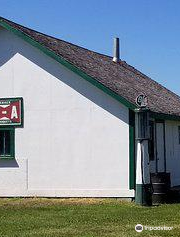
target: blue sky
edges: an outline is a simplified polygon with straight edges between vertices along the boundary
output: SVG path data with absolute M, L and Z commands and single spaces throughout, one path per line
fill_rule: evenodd
M 0 0 L 0 15 L 16 22 L 45 33 L 105 54 L 112 55 L 113 37 L 119 37 L 121 44 L 121 59 L 127 62 L 155 80 L 167 87 L 176 93 L 180 95 L 180 0 L 113 0 L 34 0 Z

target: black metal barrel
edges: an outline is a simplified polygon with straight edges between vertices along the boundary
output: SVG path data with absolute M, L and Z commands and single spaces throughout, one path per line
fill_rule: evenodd
M 170 173 L 163 172 L 159 172 L 157 173 L 151 173 L 151 180 L 153 192 L 152 195 L 152 204 L 159 204 L 166 203 L 167 201 L 167 195 L 170 188 Z

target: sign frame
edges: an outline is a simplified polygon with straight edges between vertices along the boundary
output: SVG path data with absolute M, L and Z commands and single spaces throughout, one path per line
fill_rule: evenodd
M 146 108 L 148 105 L 148 98 L 146 94 L 142 93 L 140 93 L 136 98 L 136 103 L 139 108 Z
M 7 101 L 14 102 L 19 101 L 20 105 L 20 121 L 19 123 L 15 122 L 15 123 L 7 121 L 9 122 L 5 123 L 7 122 L 4 122 L 6 120 L 3 120 L 3 122 L 0 120 L 0 127 L 23 127 L 24 123 L 24 111 L 23 98 L 21 97 L 11 97 L 7 98 L 8 97 L 4 98 L 0 98 L 0 106 L 3 101 L 6 102 L 6 101 L 9 102 Z

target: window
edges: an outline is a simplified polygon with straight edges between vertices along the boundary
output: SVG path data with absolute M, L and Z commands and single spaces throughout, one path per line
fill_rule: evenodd
M 137 126 L 138 128 L 136 132 L 137 136 L 135 136 L 139 139 L 145 139 L 149 137 L 149 134 L 145 128 L 148 127 L 149 114 L 146 112 L 140 112 L 138 113 L 137 114 L 137 122 L 138 126 Z
M 149 142 L 149 158 L 152 162 L 154 159 L 154 122 L 152 121 L 150 121 L 149 128 L 150 137 Z
M 179 145 L 180 143 L 180 126 L 178 126 L 178 135 Z
M 14 158 L 14 128 L 0 128 L 0 158 Z

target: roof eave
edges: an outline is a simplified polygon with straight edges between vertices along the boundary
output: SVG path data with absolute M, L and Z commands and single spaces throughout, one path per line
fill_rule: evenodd
M 154 112 L 151 111 L 151 117 L 156 119 L 159 120 L 167 120 L 180 121 L 180 116 L 171 114 L 166 114 Z
M 64 66 L 75 73 L 101 90 L 121 103 L 126 107 L 132 110 L 136 109 L 138 107 L 127 100 L 123 97 L 113 91 L 99 82 L 94 78 L 88 75 L 80 69 L 75 66 L 71 63 L 69 62 L 59 55 L 58 55 L 48 48 L 31 37 L 29 35 L 14 27 L 9 24 L 2 19 L 0 19 L 0 26 L 1 26 L 7 30 L 8 30 L 21 38 L 33 46 L 37 48 L 43 52 L 45 54 L 57 61 Z

